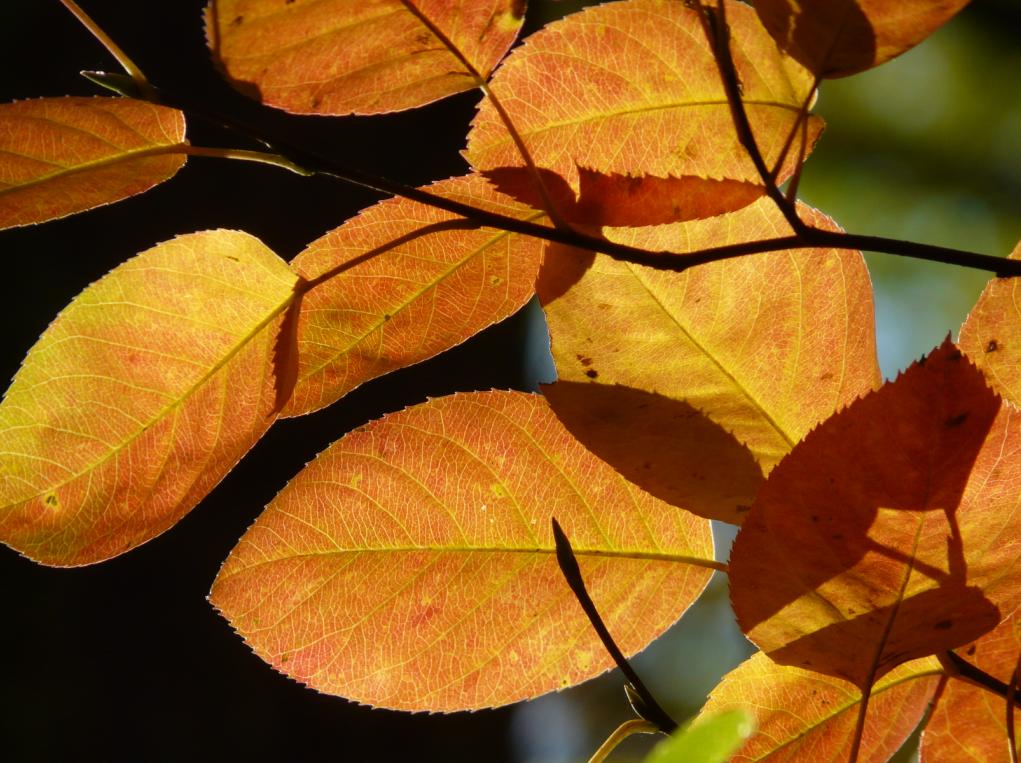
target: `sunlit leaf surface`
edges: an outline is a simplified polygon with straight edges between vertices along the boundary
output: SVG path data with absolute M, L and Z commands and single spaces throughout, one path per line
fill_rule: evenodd
M 158 535 L 179 520 L 227 473 L 273 421 L 279 393 L 277 371 L 285 365 L 274 347 L 296 278 L 286 264 L 257 240 L 241 232 L 219 230 L 182 236 L 135 256 L 83 292 L 56 319 L 30 351 L 0 407 L 0 540 L 35 560 L 54 565 L 80 565 L 113 557 Z
M 461 342 L 520 308 L 533 294 L 543 241 L 489 228 L 444 227 L 462 218 L 406 199 L 390 199 L 375 205 L 308 246 L 291 264 L 296 271 L 310 281 L 348 263 L 355 265 L 308 291 L 301 299 L 297 333 L 300 361 L 297 385 L 285 415 L 297 415 L 324 407 L 367 380 L 430 357 Z M 541 214 L 493 191 L 483 177 L 475 175 L 438 182 L 427 189 L 434 193 L 523 220 L 539 221 Z
M 58 218 L 138 194 L 173 176 L 186 160 L 180 149 L 185 145 L 185 116 L 177 110 L 125 98 L 63 98 L 47 98 L 0 104 L 0 229 Z
M 863 688 L 902 662 L 966 644 L 995 627 L 1019 603 L 1018 561 L 1021 556 L 1021 423 L 1017 409 L 1005 404 L 985 384 L 982 374 L 949 341 L 890 383 L 842 411 L 811 432 L 772 473 L 760 492 L 733 547 L 730 571 L 732 604 L 742 630 L 776 661 L 844 678 Z
M 755 195 L 733 192 L 743 183 L 760 183 L 754 167 L 738 143 L 728 102 L 697 11 L 673 0 L 630 0 L 593 7 L 546 26 L 515 49 L 496 73 L 491 84 L 539 167 L 580 194 L 582 171 L 629 177 L 686 178 L 676 202 L 706 217 L 748 203 Z M 750 7 L 732 4 L 733 47 L 749 117 L 762 152 L 769 163 L 775 162 L 812 87 L 812 77 L 803 67 L 780 53 Z M 475 168 L 502 179 L 501 186 L 528 197 L 532 179 L 523 172 L 507 172 L 523 166 L 518 152 L 491 101 L 484 101 L 470 131 L 466 156 Z M 807 146 L 812 147 L 822 128 L 821 119 L 810 117 Z M 616 191 L 615 197 L 626 201 L 626 189 L 611 185 L 599 192 Z M 697 216 L 680 208 L 678 220 Z M 721 180 L 739 184 L 736 189 Z M 584 196 L 598 196 L 594 189 Z
M 509 48 L 523 23 L 524 0 L 358 0 L 212 0 L 207 15 L 207 35 L 215 58 L 235 87 L 269 105 L 292 112 L 311 114 L 377 114 L 416 107 L 478 86 Z
M 711 518 L 740 523 L 764 476 L 814 425 L 878 384 L 871 284 L 860 253 L 834 250 L 796 250 L 736 258 L 673 274 L 554 246 L 547 255 L 537 288 L 548 319 L 559 382 L 545 390 L 553 407 L 571 431 L 593 451 L 643 488 L 674 504 Z M 607 230 L 610 239 L 656 250 L 684 251 L 787 234 L 786 222 L 767 199 L 738 212 L 708 220 L 652 228 Z M 801 208 L 804 218 L 824 228 L 834 223 L 810 208 Z
M 258 654 L 277 669 L 316 689 L 374 705 L 409 710 L 449 711 L 501 705 L 572 685 L 606 670 L 612 664 L 558 569 L 550 521 L 555 516 L 569 535 L 591 596 L 625 654 L 635 653 L 671 624 L 701 592 L 709 577 L 713 546 L 708 522 L 644 494 L 582 448 L 554 417 L 541 396 L 510 392 L 487 392 L 441 398 L 386 417 L 350 433 L 318 457 L 277 496 L 229 556 L 214 585 L 210 598 Z
M 961 348 L 983 372 L 995 390 L 1016 405 L 1021 404 L 1021 285 L 1016 278 L 1001 279 L 993 278 L 989 282 L 961 328 L 959 343 Z M 1011 255 L 1011 259 L 1021 259 L 1021 243 Z
M 745 761 L 768 761 L 774 763 L 813 761 L 844 761 L 848 759 L 862 695 L 861 689 L 845 681 L 795 667 L 779 665 L 759 652 L 727 674 L 710 694 L 710 698 L 700 714 L 711 716 L 738 708 L 748 710 L 756 724 L 756 731 L 732 759 L 735 763 Z M 858 763 L 885 763 L 903 743 L 921 719 L 936 689 L 941 668 L 937 660 L 930 657 L 910 662 L 893 670 L 877 682 L 870 698 Z

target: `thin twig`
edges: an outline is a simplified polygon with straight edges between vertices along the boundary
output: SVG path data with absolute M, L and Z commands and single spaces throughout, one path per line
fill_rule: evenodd
M 502 104 L 490 87 L 488 80 L 463 53 L 457 45 L 425 14 L 410 0 L 401 0 L 403 6 L 421 22 L 458 60 L 475 81 L 476 85 L 490 101 L 508 133 L 534 182 L 544 208 L 555 227 L 567 230 L 571 229 L 558 213 L 547 187 L 522 137 Z
M 134 62 L 96 22 L 73 0 L 61 0 L 62 3 L 92 35 L 115 59 L 135 83 L 140 92 L 148 94 L 153 93 L 150 83 L 141 70 Z
M 266 152 L 239 149 L 195 146 L 190 144 L 185 144 L 180 147 L 181 152 L 191 156 L 232 159 L 276 166 L 306 177 L 316 174 L 315 172 L 299 166 L 285 157 L 280 155 Z
M 632 688 L 641 700 L 644 717 L 667 735 L 677 729 L 676 723 L 659 704 L 638 676 L 613 639 L 586 589 L 574 552 L 566 535 L 554 517 L 551 521 L 555 541 L 557 561 L 564 576 L 605 648 L 630 683 Z
M 963 680 L 977 687 L 991 692 L 1006 700 L 1009 690 L 1008 685 L 964 659 L 952 650 L 936 654 L 937 658 L 943 667 L 946 674 L 951 677 Z
M 1020 655 L 1011 678 L 1008 695 L 1006 699 L 1006 728 L 1010 759 L 1011 763 L 1018 763 L 1018 758 L 1016 737 L 1014 723 L 1014 710 L 1019 690 L 1021 690 L 1021 657 Z
M 589 759 L 588 763 L 603 763 L 612 752 L 624 741 L 629 737 L 636 734 L 649 734 L 658 733 L 659 729 L 655 725 L 644 719 L 631 719 L 618 726 Z
M 806 226 L 798 215 L 795 205 L 787 200 L 778 187 L 767 166 L 759 148 L 749 121 L 742 97 L 740 84 L 730 45 L 729 27 L 726 20 L 725 0 L 717 0 L 716 9 L 700 4 L 704 28 L 709 40 L 726 95 L 738 139 L 754 166 L 765 188 L 766 194 L 777 206 L 794 232 L 801 232 Z

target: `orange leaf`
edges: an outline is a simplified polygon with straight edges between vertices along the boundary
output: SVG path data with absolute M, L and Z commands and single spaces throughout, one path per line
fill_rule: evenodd
M 743 631 L 776 661 L 842 677 L 862 687 L 904 661 L 960 646 L 991 630 L 1021 599 L 1017 576 L 1021 519 L 1017 464 L 1021 458 L 1021 421 L 1015 408 L 1002 405 L 980 373 L 949 341 L 893 381 L 838 413 L 808 435 L 774 471 L 760 491 L 733 548 L 731 566 L 732 604 Z
M 58 218 L 136 195 L 173 176 L 187 160 L 182 153 L 186 144 L 184 115 L 176 110 L 126 98 L 94 98 L 68 97 L 30 100 L 0 105 L 0 229 Z
M 940 696 L 922 736 L 921 763 L 956 763 L 963 760 L 980 761 L 984 763 L 1010 763 L 1006 726 L 1006 699 L 961 680 L 951 679 Z M 992 631 L 959 652 L 981 669 L 1006 683 L 1010 681 L 1021 652 L 1021 620 L 1017 612 Z M 1021 738 L 1021 709 L 1015 707 L 1015 733 Z
M 968 0 L 825 0 L 756 0 L 755 7 L 763 23 L 784 50 L 814 72 L 829 78 L 850 75 L 881 64 L 899 55 L 917 44 L 934 32 L 967 4 Z
M 296 280 L 283 261 L 247 233 L 220 230 L 182 236 L 137 255 L 85 290 L 57 317 L 29 353 L 0 406 L 0 540 L 39 562 L 56 565 L 82 565 L 113 557 L 156 536 L 177 522 L 226 474 L 274 420 L 276 399 L 274 344 Z
M 523 22 L 525 0 L 365 0 L 361 2 L 339 0 L 212 0 L 207 10 L 207 32 L 214 57 L 234 86 L 271 106 L 295 113 L 334 115 L 383 113 L 412 108 L 480 86 L 511 45 Z
M 1021 404 L 1021 292 L 1016 278 L 993 278 L 989 282 L 961 328 L 959 342 L 960 347 L 984 373 L 992 387 L 1015 405 Z M 1010 255 L 1010 259 L 1021 259 L 1021 242 Z
M 860 253 L 831 250 L 786 251 L 720 261 L 680 273 L 656 270 L 555 247 L 547 256 L 537 287 L 547 313 L 559 382 L 546 390 L 554 409 L 576 437 L 638 485 L 673 504 L 711 518 L 740 523 L 764 475 L 817 423 L 878 384 L 871 285 Z M 787 224 L 771 202 L 764 200 L 728 216 L 655 228 L 605 231 L 610 239 L 655 250 L 683 251 L 785 234 Z M 831 220 L 804 206 L 801 216 L 814 225 L 833 228 Z
M 725 676 L 713 691 L 700 717 L 739 708 L 748 710 L 756 720 L 756 732 L 734 756 L 733 761 L 768 761 L 772 763 L 811 761 L 842 761 L 848 758 L 862 694 L 858 688 L 844 681 L 795 667 L 778 665 L 760 651 Z M 858 763 L 884 763 L 896 752 L 920 721 L 935 690 L 942 670 L 937 660 L 930 657 L 905 664 L 888 673 L 872 689 Z
M 210 598 L 260 657 L 279 670 L 316 689 L 374 705 L 409 710 L 450 711 L 501 705 L 571 685 L 600 673 L 612 665 L 558 569 L 549 517 L 555 516 L 570 536 L 591 596 L 625 654 L 636 653 L 671 624 L 699 596 L 714 566 L 709 522 L 661 503 L 634 487 L 585 450 L 563 429 L 540 396 L 511 392 L 487 392 L 443 397 L 383 418 L 345 436 L 317 458 L 277 496 L 229 556 L 214 585 Z
M 685 208 L 709 216 L 749 202 L 753 198 L 723 184 L 727 194 L 719 200 L 720 181 L 760 184 L 759 176 L 737 139 L 727 99 L 697 11 L 680 2 L 660 0 L 628 0 L 587 9 L 541 29 L 513 51 L 490 82 L 539 167 L 561 178 L 577 195 L 580 191 L 579 167 L 604 175 L 657 176 L 660 193 L 671 177 L 683 192 Z M 735 4 L 729 15 L 733 29 L 733 47 L 749 117 L 762 152 L 770 164 L 774 163 L 813 85 L 811 74 L 780 53 L 751 8 Z M 477 170 L 497 174 L 502 188 L 533 204 L 518 152 L 490 100 L 484 101 L 470 131 L 466 157 Z M 808 149 L 821 133 L 822 120 L 809 117 Z M 793 168 L 793 157 L 789 157 L 784 175 Z M 698 184 L 695 179 L 715 181 Z
M 442 227 L 462 218 L 406 199 L 390 199 L 377 204 L 311 244 L 292 262 L 292 268 L 309 281 L 350 261 L 360 263 L 314 287 L 302 297 L 298 327 L 299 364 L 298 383 L 284 415 L 297 415 L 325 407 L 367 380 L 426 359 L 465 340 L 522 307 L 533 294 L 543 243 L 536 239 L 486 228 Z M 542 214 L 494 193 L 484 178 L 474 175 L 441 181 L 428 187 L 433 193 L 524 220 L 537 220 Z M 378 256 L 360 261 L 369 252 L 379 252 Z

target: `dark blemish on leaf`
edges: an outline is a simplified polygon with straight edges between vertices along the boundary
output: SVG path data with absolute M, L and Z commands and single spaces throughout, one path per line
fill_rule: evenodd
M 819 516 L 817 515 L 811 515 L 810 520 L 814 523 L 818 523 L 819 521 Z
M 594 369 L 588 369 L 585 373 L 586 376 L 591 379 L 595 379 L 598 378 L 598 372 Z
M 737 504 L 735 510 L 739 513 L 745 513 L 750 511 L 751 506 L 749 505 Z
M 934 624 L 934 629 L 943 630 L 947 630 L 951 628 L 954 622 L 950 619 L 945 619 Z
M 826 381 L 831 379 L 835 376 L 832 372 L 828 372 L 820 376 L 820 381 Z
M 321 103 L 321 98 L 318 96 L 314 96 L 311 101 L 311 109 L 318 109 Z
M 502 277 L 494 275 L 490 277 L 489 281 L 491 286 L 496 286 L 502 283 Z
M 286 654 L 281 657 L 281 663 L 287 663 L 291 656 Z M 287 0 L 287 4 L 294 1 L 292 0 Z
M 652 468 L 652 463 L 648 461 L 644 461 L 642 465 L 642 468 L 648 470 Z
M 950 361 L 958 361 L 962 359 L 963 355 L 959 350 L 954 350 L 949 356 Z
M 966 651 L 967 656 L 972 656 L 976 653 L 977 649 L 975 644 L 973 644 L 969 646 L 969 647 Z
M 511 7 L 511 14 L 516 19 L 520 19 L 524 16 L 526 0 L 513 0 Z
M 999 347 L 998 341 L 994 338 L 995 339 L 990 339 L 986 346 L 985 351 L 988 353 L 998 351 Z
M 59 508 L 60 504 L 58 497 L 55 493 L 47 493 L 44 498 L 43 501 L 45 505 L 51 508 Z
M 287 5 L 293 4 L 296 1 L 294 0 L 285 0 L 284 4 Z
M 231 25 L 236 27 L 242 24 L 245 18 L 241 15 L 238 15 L 232 20 Z
M 944 426 L 947 428 L 955 428 L 964 423 L 968 416 L 968 412 L 965 412 L 950 418 L 944 421 Z
M 838 541 L 842 541 L 844 538 L 843 534 L 838 533 L 830 536 L 832 540 Z
M 383 315 L 383 319 L 384 321 L 388 321 L 393 317 L 389 314 L 385 314 Z
M 582 365 L 586 367 L 591 366 L 593 362 L 592 358 L 587 357 L 581 354 L 576 354 L 576 358 Z

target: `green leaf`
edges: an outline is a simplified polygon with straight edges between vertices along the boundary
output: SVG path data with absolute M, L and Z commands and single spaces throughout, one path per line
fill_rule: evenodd
M 685 724 L 667 739 L 658 744 L 645 759 L 645 763 L 724 763 L 738 750 L 754 731 L 753 717 L 745 710 L 731 710 L 694 723 Z

